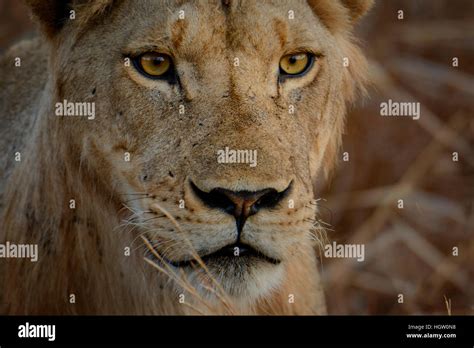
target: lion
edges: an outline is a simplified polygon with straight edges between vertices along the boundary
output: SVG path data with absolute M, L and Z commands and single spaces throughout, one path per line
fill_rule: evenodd
M 234 0 L 212 1 L 26 0 L 42 35 L 18 43 L 1 57 L 1 216 L 1 244 L 37 245 L 38 260 L 8 257 L 1 258 L 1 314 L 281 314 L 326 314 L 324 293 L 318 269 L 317 245 L 323 240 L 323 228 L 318 224 L 314 184 L 334 167 L 341 141 L 347 106 L 363 95 L 367 64 L 351 33 L 354 26 L 373 4 L 371 0 L 255 1 Z

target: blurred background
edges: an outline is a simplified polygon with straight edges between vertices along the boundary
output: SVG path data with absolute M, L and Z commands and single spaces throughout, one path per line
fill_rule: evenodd
M 327 227 L 329 241 L 365 245 L 365 260 L 326 258 L 321 254 L 322 270 L 330 314 L 474 314 L 474 0 L 379 0 L 373 10 L 357 27 L 357 34 L 368 56 L 373 83 L 368 99 L 354 106 L 348 116 L 343 149 L 349 156 L 349 161 L 343 161 L 342 154 L 336 171 L 327 182 L 317 183 L 321 223 Z M 19 39 L 29 36 L 34 30 L 24 3 L 18 0 L 0 0 L 0 52 Z M 408 117 L 380 117 L 380 103 L 390 100 L 401 102 L 421 102 L 421 116 L 418 121 Z M 402 210 L 397 206 L 400 199 L 404 201 Z M 399 294 L 403 294 L 403 303 L 399 303 Z M 459 65 L 452 66 L 455 57 Z M 398 18 L 402 10 L 404 19 Z

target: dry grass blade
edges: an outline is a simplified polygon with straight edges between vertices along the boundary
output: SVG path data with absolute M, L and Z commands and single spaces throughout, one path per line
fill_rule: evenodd
M 193 258 L 204 271 L 209 278 L 216 287 L 218 289 L 214 293 L 218 299 L 229 313 L 235 313 L 237 312 L 234 307 L 231 303 L 231 301 L 219 282 L 215 278 L 204 263 L 201 258 L 196 252 L 192 244 L 187 235 L 181 228 L 179 224 L 175 218 L 165 209 L 157 203 L 153 203 L 152 206 L 156 209 L 160 210 L 175 226 L 180 233 L 192 254 Z M 150 247 L 152 247 L 150 243 L 148 243 Z M 162 259 L 160 255 L 160 259 Z M 167 264 L 165 260 L 165 264 Z
M 396 231 L 396 232 L 409 248 L 432 268 L 433 272 L 441 274 L 446 279 L 450 281 L 462 291 L 465 289 L 469 288 L 469 276 L 463 271 L 458 269 L 456 273 L 450 270 L 457 268 L 455 264 L 450 261 L 429 242 L 413 229 L 400 220 L 396 221 L 400 227 Z
M 450 316 L 452 315 L 451 308 L 451 299 L 448 299 L 445 295 L 444 298 L 445 302 L 448 315 Z

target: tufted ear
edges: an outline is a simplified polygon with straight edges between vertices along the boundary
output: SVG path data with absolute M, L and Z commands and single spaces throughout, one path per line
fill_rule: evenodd
M 374 4 L 374 0 L 306 0 L 314 12 L 329 29 L 334 32 L 350 30 L 355 23 L 364 15 L 365 15 Z
M 30 7 L 34 18 L 38 21 L 43 32 L 49 37 L 53 37 L 71 20 L 78 20 L 77 24 L 83 24 L 96 15 L 100 14 L 112 4 L 113 0 L 26 0 L 26 4 Z

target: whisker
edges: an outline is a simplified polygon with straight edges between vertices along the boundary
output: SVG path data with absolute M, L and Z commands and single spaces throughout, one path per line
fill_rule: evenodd
M 145 220 L 144 220 L 140 222 L 144 224 L 147 223 L 149 221 L 162 218 L 167 217 L 164 215 L 160 215 L 158 216 L 154 216 L 156 217 L 149 218 Z
M 141 197 L 130 199 L 123 202 L 126 203 L 139 200 L 148 199 L 152 199 L 152 197 L 147 196 L 145 197 Z
M 150 194 L 145 192 L 143 193 L 138 193 L 134 192 L 136 193 L 118 193 L 121 195 L 148 195 Z

